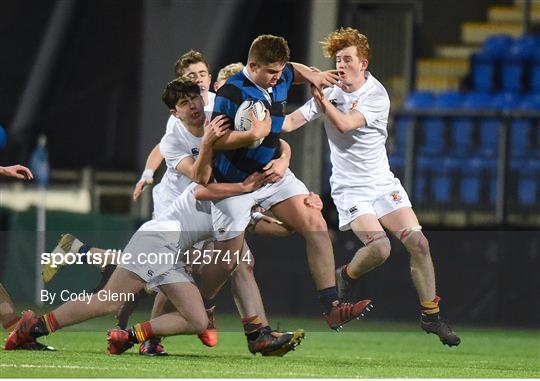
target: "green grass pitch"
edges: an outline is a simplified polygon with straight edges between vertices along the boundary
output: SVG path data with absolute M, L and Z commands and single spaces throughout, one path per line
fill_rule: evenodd
M 54 334 L 42 341 L 57 348 L 56 352 L 1 351 L 0 356 L 0 377 L 21 378 L 63 378 L 67 377 L 102 378 L 158 378 L 162 377 L 187 378 L 378 378 L 382 377 L 403 378 L 536 378 L 540 377 L 540 330 L 486 329 L 455 326 L 456 331 L 461 334 L 462 344 L 458 347 L 448 348 L 440 343 L 437 337 L 423 333 L 417 325 L 381 323 L 370 321 L 351 322 L 343 332 L 335 333 L 328 330 L 321 319 L 273 318 L 274 322 L 285 322 L 288 329 L 306 328 L 306 338 L 299 348 L 281 358 L 254 356 L 249 353 L 237 319 L 231 315 L 218 315 L 220 332 L 219 345 L 214 348 L 206 348 L 193 336 L 167 338 L 163 343 L 171 356 L 154 358 L 140 356 L 134 348 L 120 356 L 106 355 L 106 330 L 111 324 L 111 318 L 97 319 Z M 138 312 L 136 319 L 144 319 L 144 314 Z

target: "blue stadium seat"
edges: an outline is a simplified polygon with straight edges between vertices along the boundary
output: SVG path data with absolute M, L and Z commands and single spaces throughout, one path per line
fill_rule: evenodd
M 462 160 L 460 168 L 460 187 L 459 192 L 461 202 L 470 205 L 494 205 L 496 199 L 497 159 L 489 159 L 479 156 L 473 156 Z
M 495 89 L 496 71 L 496 59 L 482 51 L 475 53 L 471 56 L 471 65 L 472 85 L 474 90 L 490 92 Z
M 502 59 L 506 56 L 512 45 L 513 39 L 507 35 L 494 35 L 487 38 L 484 43 L 481 50 L 471 56 L 471 66 L 472 82 L 474 90 L 490 92 L 496 89 L 496 84 L 498 80 L 498 67 Z
M 389 164 L 392 171 L 397 174 L 398 173 L 402 174 L 400 173 L 404 170 L 405 164 L 405 159 L 404 155 L 398 155 L 394 153 L 389 155 Z
M 472 122 L 468 129 L 467 125 L 467 120 L 461 120 L 461 118 L 450 117 L 449 120 L 451 145 L 450 146 L 450 151 L 453 155 L 457 152 L 466 152 L 470 147 L 470 141 L 469 136 L 472 131 Z M 442 110 L 455 110 L 463 108 L 464 96 L 462 93 L 452 91 L 440 93 L 437 97 L 435 103 L 435 108 Z M 439 139 L 443 141 L 444 146 L 447 146 L 444 129 L 439 132 Z M 455 127 L 465 127 L 460 129 Z
M 488 92 L 484 92 L 480 91 L 481 92 L 472 92 L 465 94 L 463 101 L 463 108 L 471 110 L 484 110 L 492 108 L 493 99 L 492 95 Z
M 482 51 L 495 58 L 500 58 L 504 56 L 508 51 L 511 47 L 514 41 L 511 36 L 503 34 L 498 34 L 487 37 L 482 46 Z
M 508 111 L 516 109 L 520 106 L 522 100 L 520 95 L 514 92 L 505 91 L 507 92 L 502 92 L 495 94 L 492 100 L 492 108 L 497 110 Z
M 463 144 L 463 146 L 453 146 L 452 151 L 455 155 L 466 156 L 471 154 L 473 142 L 472 140 L 473 134 L 474 122 L 473 118 L 467 117 L 455 119 L 454 123 L 458 123 L 456 128 L 452 128 L 451 140 L 455 144 Z M 486 156 L 490 156 L 496 154 L 496 145 L 498 141 L 498 121 L 492 118 L 480 118 L 479 122 L 480 134 L 480 149 Z M 467 110 L 483 111 L 492 109 L 494 104 L 493 96 L 489 93 L 483 92 L 472 92 L 464 95 L 463 108 Z M 495 150 L 492 149 L 495 144 Z M 495 136 L 491 132 L 495 132 Z
M 394 133 L 394 142 L 393 153 L 400 154 L 404 154 L 407 144 L 407 136 L 408 130 L 412 125 L 414 123 L 414 119 L 411 117 L 407 117 L 399 116 L 394 119 L 394 127 L 393 125 Z
M 411 92 L 407 97 L 403 106 L 407 109 L 424 109 L 432 107 L 434 103 L 435 98 L 433 93 L 428 91 L 418 91 L 414 92 Z
M 440 155 L 447 149 L 446 126 L 446 121 L 441 117 L 426 117 L 421 122 L 421 136 L 420 151 L 422 155 Z M 463 101 L 463 95 L 458 92 L 442 92 L 434 100 L 432 107 L 441 110 L 449 110 L 461 108 Z
M 445 92 L 439 93 L 435 100 L 434 104 L 437 109 L 446 110 L 451 110 L 460 109 L 463 105 L 464 97 L 462 93 L 454 91 Z
M 519 180 L 518 185 L 518 201 L 521 206 L 529 207 L 535 205 L 537 201 L 538 186 L 538 182 L 534 179 L 530 178 L 524 178 Z
M 459 198 L 461 202 L 467 205 L 477 205 L 481 203 L 481 187 L 482 161 L 478 158 L 472 157 L 461 161 L 460 170 L 461 173 L 459 191 Z
M 536 92 L 532 92 L 523 96 L 520 103 L 518 107 L 520 110 L 531 111 L 540 111 L 540 93 Z
M 540 159 L 529 159 L 525 163 L 519 171 L 519 175 L 517 187 L 518 197 L 518 204 L 524 207 L 528 207 L 529 208 L 534 206 L 538 207 L 538 195 L 540 188 Z
M 501 86 L 503 91 L 519 92 L 523 90 L 525 71 L 537 47 L 536 39 L 531 36 L 523 36 L 514 40 L 513 44 L 507 53 L 503 55 L 501 67 Z
M 479 119 L 479 151 L 485 158 L 493 158 L 497 156 L 499 139 L 500 134 L 501 122 L 498 118 L 492 117 L 484 117 Z M 506 92 L 497 94 L 491 99 L 491 104 L 488 108 L 500 110 L 511 110 L 517 108 L 521 100 L 520 95 L 513 93 Z
M 414 117 L 398 116 L 394 119 L 393 132 L 394 139 L 393 141 L 393 145 L 389 154 L 389 163 L 392 170 L 399 177 L 403 175 L 405 164 L 405 157 L 407 142 L 407 137 L 408 129 L 414 124 Z
M 461 167 L 462 160 L 451 157 L 443 157 L 437 160 L 438 164 L 436 169 L 433 174 L 433 180 L 431 186 L 432 200 L 439 204 L 449 204 L 453 198 L 452 189 L 453 191 L 453 184 L 452 180 Z
M 442 153 L 446 147 L 445 134 L 445 123 L 442 117 L 428 117 L 421 119 L 421 135 L 422 137 L 419 150 L 422 155 L 438 155 Z
M 414 202 L 424 202 L 430 197 L 428 184 L 432 174 L 438 166 L 438 162 L 435 158 L 427 156 L 423 156 L 419 155 L 416 159 L 414 185 Z
M 533 124 L 530 119 L 524 119 L 520 118 L 511 121 L 509 134 L 510 138 L 510 152 L 511 158 L 525 157 L 529 155 L 531 150 L 530 143 L 530 138 L 532 130 Z
M 529 76 L 529 90 L 535 92 L 540 92 L 540 47 L 533 55 L 531 59 L 531 66 Z
M 510 135 L 511 137 L 511 153 L 512 157 L 525 157 L 534 154 L 535 146 L 534 142 L 536 139 L 537 150 L 536 154 L 540 158 L 540 120 L 534 119 L 519 118 L 512 122 Z M 536 92 L 532 92 L 523 96 L 520 104 L 518 107 L 519 110 L 528 111 L 540 111 L 540 93 Z M 525 147 L 523 152 L 521 150 Z
M 450 154 L 454 156 L 464 157 L 470 155 L 473 147 L 473 131 L 474 123 L 472 118 L 464 117 L 456 117 L 450 119 Z
M 524 78 L 526 60 L 521 51 L 512 50 L 503 58 L 501 66 L 501 89 L 504 91 L 509 91 L 520 92 L 523 88 L 523 76 Z

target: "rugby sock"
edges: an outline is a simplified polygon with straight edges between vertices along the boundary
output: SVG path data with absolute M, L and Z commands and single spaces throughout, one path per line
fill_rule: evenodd
M 10 332 L 14 330 L 16 325 L 20 319 L 20 317 L 15 317 L 15 318 L 7 322 L 2 324 L 3 328 L 8 332 Z
M 424 301 L 420 303 L 421 316 L 424 321 L 435 321 L 439 319 L 439 315 L 440 309 L 438 304 L 441 298 L 439 296 L 435 296 L 434 300 L 428 301 Z
M 153 336 L 151 325 L 149 321 L 138 324 L 136 324 L 128 331 L 130 340 L 135 343 L 141 343 L 147 340 Z
M 254 340 L 259 336 L 260 330 L 264 328 L 262 324 L 262 322 L 259 316 L 258 315 L 254 315 L 254 316 L 246 318 L 242 318 L 241 321 L 243 325 L 244 331 L 245 334 L 249 341 L 250 340 Z
M 36 338 L 47 335 L 50 333 L 54 332 L 60 328 L 60 326 L 55 317 L 53 312 L 50 312 L 38 318 L 37 322 L 30 329 L 30 335 L 34 338 Z
M 333 307 L 332 303 L 338 300 L 339 300 L 337 288 L 336 286 L 332 286 L 334 287 L 329 287 L 318 291 L 319 296 L 319 300 L 323 309 L 323 313 L 328 313 L 332 308 Z
M 347 271 L 348 265 L 347 265 L 342 268 L 341 273 L 342 279 L 346 281 L 344 282 L 351 283 L 355 281 L 355 279 L 351 278 Z

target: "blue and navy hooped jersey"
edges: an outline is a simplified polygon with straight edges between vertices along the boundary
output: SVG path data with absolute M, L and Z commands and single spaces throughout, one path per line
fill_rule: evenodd
M 216 181 L 232 183 L 241 182 L 251 174 L 262 169 L 270 161 L 280 156 L 280 144 L 279 140 L 285 116 L 285 108 L 289 90 L 293 82 L 294 72 L 291 64 L 286 64 L 280 78 L 270 94 L 272 100 L 271 105 L 261 90 L 256 86 L 241 72 L 229 78 L 226 83 L 217 91 L 212 118 L 224 114 L 233 122 L 238 108 L 244 100 L 261 100 L 270 111 L 271 119 L 271 132 L 257 148 L 241 148 L 233 150 L 221 151 L 215 154 L 213 162 L 213 173 Z M 232 124 L 230 129 L 235 129 Z

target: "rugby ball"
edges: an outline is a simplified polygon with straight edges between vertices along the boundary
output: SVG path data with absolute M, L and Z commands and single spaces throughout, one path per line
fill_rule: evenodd
M 253 110 L 256 118 L 262 121 L 265 117 L 265 110 L 266 108 L 263 102 L 259 100 L 245 100 L 239 107 L 236 113 L 234 122 L 235 126 L 235 130 L 240 131 L 247 131 L 251 130 L 252 126 L 252 122 L 250 112 L 250 110 Z M 250 148 L 256 148 L 263 142 L 264 137 L 257 140 L 246 147 Z

